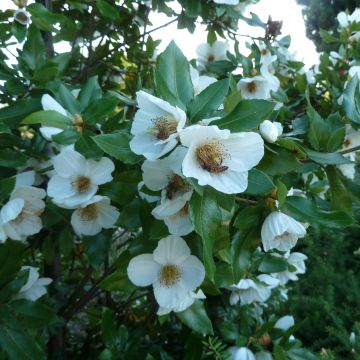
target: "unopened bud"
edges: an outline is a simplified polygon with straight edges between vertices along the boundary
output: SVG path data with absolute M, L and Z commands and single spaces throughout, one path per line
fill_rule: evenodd
M 270 143 L 274 143 L 277 139 L 279 135 L 278 127 L 275 124 L 268 120 L 264 120 L 260 125 L 259 129 L 260 131 L 261 136 L 265 139 L 264 140 Z

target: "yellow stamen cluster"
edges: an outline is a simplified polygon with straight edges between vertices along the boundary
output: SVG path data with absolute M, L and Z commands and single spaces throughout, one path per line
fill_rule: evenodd
M 168 287 L 170 287 L 176 284 L 180 279 L 182 274 L 181 270 L 178 266 L 171 264 L 162 267 L 159 274 L 159 280 L 162 285 Z
M 73 183 L 73 185 L 78 192 L 81 193 L 82 193 L 88 190 L 91 184 L 91 182 L 89 178 L 85 176 L 78 176 Z
M 174 174 L 173 175 L 168 184 L 166 188 L 166 195 L 169 200 L 173 199 L 174 196 L 180 193 L 183 193 L 190 190 L 190 187 L 188 183 L 182 178 L 178 175 Z
M 176 133 L 178 124 L 178 122 L 173 118 L 165 116 L 155 118 L 152 121 L 155 127 L 151 128 L 151 132 L 154 133 L 155 137 L 159 140 L 165 140 L 172 134 Z
M 205 144 L 201 146 L 196 149 L 196 156 L 198 161 L 202 168 L 212 173 L 216 173 L 217 174 L 225 171 L 229 168 L 223 165 L 224 160 L 228 155 L 225 150 L 220 143 L 213 142 L 215 143 L 211 143 Z
M 80 210 L 80 215 L 82 219 L 88 221 L 96 219 L 96 218 L 98 215 L 98 208 L 96 203 L 93 203 L 81 209 Z

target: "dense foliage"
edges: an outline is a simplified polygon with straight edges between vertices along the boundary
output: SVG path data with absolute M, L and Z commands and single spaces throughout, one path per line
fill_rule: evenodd
M 245 18 L 242 12 L 247 0 L 179 1 L 177 5 L 164 0 L 142 1 L 75 0 L 28 3 L 24 0 L 13 0 L 18 9 L 0 12 L 0 101 L 0 355 L 6 359 L 66 359 L 258 359 L 316 359 L 323 347 L 349 357 L 358 355 L 346 340 L 357 336 L 357 325 L 345 314 L 341 328 L 342 347 L 319 338 L 319 343 L 310 343 L 302 317 L 312 321 L 314 307 L 304 314 L 291 303 L 290 285 L 306 272 L 306 262 L 318 260 L 313 251 L 299 252 L 313 245 L 306 234 L 331 229 L 356 228 L 360 189 L 356 177 L 356 152 L 360 146 L 359 65 L 359 16 L 345 14 L 338 15 L 339 33 L 324 33 L 327 42 L 339 45 L 339 53 L 322 54 L 320 66 L 309 71 L 289 53 L 290 36 L 281 37 L 281 23 L 270 19 L 265 25 L 255 14 Z M 158 56 L 153 31 L 164 31 L 172 22 L 193 32 L 198 21 L 207 26 L 207 44 L 198 44 L 197 59 L 188 60 L 173 41 Z M 263 37 L 240 36 L 237 32 L 243 21 L 263 29 Z M 170 16 L 165 24 L 148 24 L 151 10 Z M 240 53 L 239 44 L 247 40 L 248 53 Z M 332 308 L 339 300 L 324 295 Z

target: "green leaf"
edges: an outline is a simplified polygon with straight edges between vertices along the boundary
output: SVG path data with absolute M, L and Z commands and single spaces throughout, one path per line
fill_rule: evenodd
M 39 302 L 35 302 L 27 300 L 15 300 L 8 305 L 15 310 L 19 317 L 18 321 L 24 328 L 29 329 L 40 329 L 46 326 L 51 325 L 59 321 L 54 311 L 48 306 Z
M 190 218 L 193 224 L 195 230 L 201 237 L 203 245 L 203 258 L 207 276 L 213 281 L 215 272 L 215 263 L 213 257 L 213 248 L 218 235 L 221 224 L 222 215 L 221 210 L 217 202 L 215 190 L 209 187 L 205 187 L 202 197 L 197 193 L 193 193 L 190 203 L 189 212 L 190 210 Z
M 344 185 L 341 181 L 338 175 L 338 171 L 335 166 L 328 165 L 325 169 L 326 173 L 329 183 L 330 187 L 331 199 L 332 209 L 337 210 L 342 210 L 346 212 L 351 213 L 352 207 L 352 203 L 351 199 L 350 194 L 346 189 Z
M 191 81 L 188 61 L 176 44 L 172 41 L 161 55 L 159 55 L 155 74 L 156 78 L 157 90 L 158 95 L 171 103 L 172 105 L 176 105 L 185 110 L 185 107 L 193 97 L 193 85 Z
M 0 121 L 4 123 L 11 128 L 16 128 L 23 119 L 28 115 L 40 109 L 41 109 L 41 104 L 39 99 L 33 99 L 27 98 L 29 99 L 24 99 L 18 100 L 14 103 L 9 106 L 3 107 L 5 108 L 0 108 Z
M 10 279 L 20 270 L 21 266 L 22 259 L 24 254 L 25 246 L 24 244 L 17 241 L 7 240 L 6 242 L 0 245 L 0 287 Z
M 5 167 L 11 168 L 15 168 L 25 166 L 28 158 L 25 154 L 18 151 L 6 148 L 0 150 L 0 166 Z
M 258 267 L 258 271 L 265 273 L 274 273 L 281 272 L 287 270 L 288 266 L 286 259 L 279 257 L 272 256 L 271 254 L 265 254 L 261 262 Z
M 193 305 L 184 311 L 176 313 L 177 317 L 186 325 L 194 331 L 203 335 L 208 334 L 213 335 L 213 330 L 211 321 L 208 316 L 205 310 L 204 305 L 201 301 L 196 301 Z
M 98 9 L 101 15 L 107 18 L 113 19 L 113 20 L 117 18 L 118 16 L 119 10 L 115 7 L 111 5 L 105 0 L 96 0 L 96 6 Z
M 204 119 L 207 115 L 218 109 L 223 102 L 229 88 L 229 79 L 225 79 L 216 82 L 210 85 L 205 89 L 197 96 L 190 102 L 188 108 L 190 116 L 190 121 L 193 122 Z
M 360 98 L 359 83 L 359 79 L 355 75 L 347 85 L 343 94 L 343 103 L 342 105 L 349 120 L 356 124 L 360 125 Z
M 260 170 L 270 175 L 281 175 L 286 174 L 297 169 L 302 166 L 298 159 L 289 152 L 283 149 L 276 149 L 276 153 L 269 151 L 265 151 L 265 155 L 257 167 Z
M 244 193 L 243 194 L 264 196 L 269 194 L 274 188 L 275 190 L 275 186 L 273 182 L 268 175 L 256 169 L 251 169 L 248 174 L 248 186 Z
M 83 239 L 86 247 L 85 248 L 86 253 L 92 266 L 96 268 L 101 265 L 108 254 L 110 248 L 111 242 L 111 236 L 104 231 L 94 236 L 84 236 Z
M 313 202 L 311 200 L 300 197 L 295 196 L 287 197 L 284 207 L 285 212 L 296 219 L 300 221 L 307 222 L 314 226 L 320 226 L 332 228 L 342 228 L 354 224 L 355 220 L 351 216 L 346 213 L 342 211 L 330 211 L 324 210 L 320 208 Z
M 85 85 L 82 88 L 80 92 L 78 97 L 82 110 L 89 106 L 92 102 L 94 102 L 99 99 L 102 95 L 102 91 L 99 85 L 97 76 L 92 76 L 94 77 L 89 78 Z
M 335 152 L 329 153 L 324 153 L 311 150 L 307 148 L 304 148 L 305 151 L 309 158 L 315 162 L 320 164 L 329 165 L 334 165 L 349 164 L 353 162 L 347 158 L 346 158 L 340 154 Z
M 131 135 L 127 133 L 123 132 L 116 132 L 118 133 L 99 135 L 91 137 L 97 145 L 106 153 L 115 158 L 127 164 L 133 164 L 137 163 L 140 159 L 140 157 L 132 152 L 129 146 L 129 143 L 131 139 Z
M 81 107 L 79 102 L 68 88 L 67 86 L 57 81 L 54 81 L 50 83 L 49 82 L 48 86 L 51 91 L 54 95 L 56 100 L 68 111 L 73 115 L 77 114 L 81 114 Z
M 117 340 L 117 335 L 116 320 L 113 311 L 107 308 L 103 311 L 101 326 L 102 337 L 104 342 L 106 346 L 110 348 L 114 346 Z
M 242 100 L 229 114 L 222 118 L 212 122 L 211 125 L 216 125 L 223 129 L 228 129 L 233 132 L 237 132 L 251 130 L 255 128 L 264 120 L 269 118 L 275 106 L 274 102 L 263 100 Z
M 79 139 L 81 135 L 80 132 L 74 129 L 67 129 L 56 135 L 52 135 L 51 139 L 55 142 L 62 145 L 69 145 L 73 144 Z
M 0 327 L 0 348 L 6 352 L 10 360 L 35 360 L 33 359 L 40 360 L 45 359 L 45 355 L 35 340 L 24 332 L 18 329 L 17 330 L 4 327 Z
M 10 177 L 8 178 L 7 178 L 0 180 L 0 201 L 4 201 L 5 200 L 9 197 L 11 193 L 14 188 L 15 184 L 15 177 Z
M 95 101 L 91 102 L 89 106 L 84 110 L 83 115 L 85 123 L 89 125 L 94 125 L 97 123 L 103 123 L 104 117 L 111 113 L 115 109 L 118 102 L 117 98 L 110 96 L 106 97 L 102 98 Z
M 128 277 L 127 272 L 122 269 L 118 269 L 103 280 L 100 282 L 99 287 L 107 291 L 120 291 L 129 294 L 136 289 L 136 286 L 132 284 Z
M 82 134 L 75 144 L 75 150 L 79 152 L 87 158 L 93 158 L 98 159 L 103 156 L 103 150 L 99 148 L 95 142 L 92 137 L 92 132 L 88 131 L 86 131 L 82 133 Z
M 50 11 L 43 5 L 38 3 L 30 4 L 27 8 L 31 15 L 31 21 L 35 24 L 38 29 L 49 32 L 54 31 L 53 25 L 64 20 L 64 16 Z
M 248 206 L 243 209 L 238 213 L 236 217 L 233 226 L 240 230 L 247 230 L 252 228 L 256 226 L 262 222 L 263 217 L 264 207 L 262 206 Z
M 27 116 L 21 123 L 25 125 L 36 124 L 40 124 L 46 126 L 55 127 L 61 129 L 66 129 L 73 125 L 72 120 L 57 111 L 51 110 L 41 110 Z
M 40 31 L 33 25 L 29 27 L 27 39 L 24 45 L 20 61 L 25 63 L 28 68 L 32 70 L 40 69 L 45 63 L 46 59 L 44 42 L 41 35 Z
M 295 348 L 287 351 L 288 358 L 291 360 L 318 360 L 319 358 L 309 351 L 309 350 L 301 348 Z

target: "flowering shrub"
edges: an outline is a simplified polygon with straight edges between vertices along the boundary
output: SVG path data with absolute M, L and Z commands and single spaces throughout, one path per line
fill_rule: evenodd
M 339 14 L 339 35 L 323 32 L 324 39 L 341 43 L 339 53 L 322 54 L 320 65 L 307 72 L 289 51 L 290 37 L 281 37 L 281 22 L 270 20 L 265 24 L 253 13 L 249 19 L 241 13 L 248 0 L 179 1 L 179 10 L 174 10 L 166 0 L 113 2 L 105 0 L 41 1 L 28 5 L 26 0 L 13 0 L 20 9 L 1 12 L 1 51 L 0 168 L 0 347 L 6 359 L 76 358 L 125 359 L 317 359 L 293 334 L 300 326 L 290 314 L 277 315 L 280 304 L 288 300 L 287 287 L 306 271 L 306 256 L 295 248 L 305 240 L 308 226 L 340 229 L 357 223 L 352 209 L 359 201 L 359 185 L 354 181 L 359 119 L 358 14 Z M 157 57 L 153 32 L 174 22 L 193 33 L 198 18 L 207 26 L 208 44 L 198 44 L 198 58 L 189 61 L 173 41 Z M 245 39 L 237 31 L 242 21 L 265 30 L 262 38 L 247 37 L 250 54 L 241 54 L 238 44 Z M 168 23 L 148 31 L 150 10 L 175 17 Z

